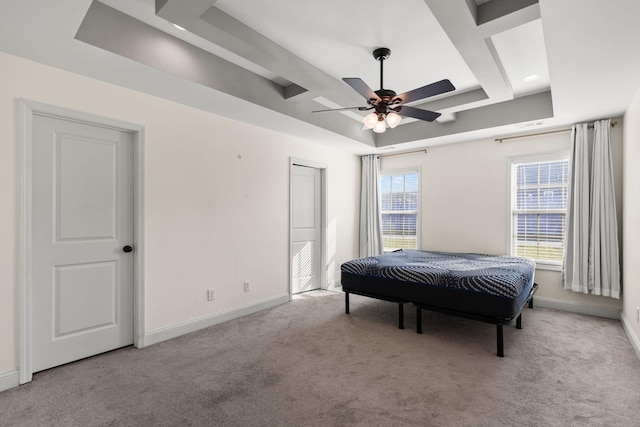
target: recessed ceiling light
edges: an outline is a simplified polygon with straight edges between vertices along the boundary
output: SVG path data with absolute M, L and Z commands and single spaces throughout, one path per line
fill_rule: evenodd
M 532 82 L 538 79 L 539 79 L 539 75 L 537 74 L 526 75 L 522 80 L 525 82 Z
M 172 23 L 173 26 L 178 29 L 182 31 L 186 31 L 186 29 L 174 23 Z

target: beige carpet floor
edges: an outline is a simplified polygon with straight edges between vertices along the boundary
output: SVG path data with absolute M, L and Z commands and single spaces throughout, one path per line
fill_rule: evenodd
M 640 362 L 618 321 L 538 308 L 523 311 L 523 330 L 505 326 L 505 358 L 495 356 L 495 326 L 424 311 L 424 335 L 415 334 L 415 310 L 406 307 L 406 330 L 398 330 L 395 304 L 352 295 L 350 315 L 345 315 L 343 293 L 317 292 L 304 294 L 290 303 L 142 349 L 129 347 L 35 374 L 31 383 L 0 393 L 0 426 L 636 426 L 640 425 Z

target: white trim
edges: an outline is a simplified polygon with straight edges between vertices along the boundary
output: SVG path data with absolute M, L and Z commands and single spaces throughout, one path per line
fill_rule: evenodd
M 536 261 L 536 267 L 535 265 L 536 270 L 542 270 L 553 271 L 562 272 L 563 268 L 562 264 L 557 264 L 539 261 Z
M 32 381 L 31 326 L 31 309 L 30 304 L 32 287 L 31 280 L 31 223 L 32 219 L 31 188 L 32 165 L 31 164 L 33 115 L 41 115 L 127 131 L 134 135 L 134 242 L 136 250 L 134 254 L 134 345 L 139 348 L 146 345 L 144 338 L 145 325 L 144 238 L 145 223 L 144 218 L 144 127 L 139 125 L 115 119 L 108 118 L 24 99 L 19 99 L 20 114 L 19 207 L 18 266 L 18 316 L 19 324 L 18 331 L 19 337 L 18 341 L 19 383 L 23 384 Z
M 510 156 L 506 158 L 507 162 L 507 184 L 508 229 L 506 247 L 506 254 L 513 255 L 513 231 L 514 226 L 513 219 L 513 206 L 515 201 L 513 197 L 514 190 L 513 175 L 513 168 L 514 164 L 532 163 L 550 161 L 569 160 L 569 174 L 571 170 L 571 154 L 570 150 L 558 150 L 544 153 Z M 562 271 L 562 264 L 557 265 L 542 261 L 536 261 L 537 267 L 542 270 L 558 271 Z M 566 186 L 570 188 L 570 181 Z M 565 217 L 567 212 L 565 208 Z M 567 242 L 563 241 L 563 245 Z
M 267 309 L 289 302 L 290 298 L 289 294 L 283 294 L 269 298 L 224 311 L 204 316 L 174 325 L 156 330 L 146 334 L 145 339 L 146 344 L 150 345 L 181 336 L 208 327 Z
M 561 300 L 545 297 L 534 296 L 534 307 L 540 307 L 594 316 L 619 320 L 620 318 L 620 309 L 615 307 L 609 307 L 590 305 L 574 302 Z
M 635 351 L 640 360 L 640 339 L 635 333 L 630 324 L 630 323 L 624 314 L 624 312 L 621 312 L 620 317 L 621 322 L 624 330 L 631 343 L 631 344 Z
M 327 186 L 328 178 L 328 168 L 325 164 L 323 167 L 317 167 L 321 173 L 321 289 L 327 289 L 331 287 L 331 283 L 328 283 L 329 277 L 328 273 L 327 252 L 327 245 L 329 240 L 328 231 L 328 205 L 327 201 L 328 197 L 328 190 Z
M 416 167 L 380 169 L 380 182 L 385 175 L 395 175 L 417 173 L 418 175 L 418 188 L 417 201 L 416 224 L 416 250 L 422 250 L 421 241 L 421 218 L 423 209 L 422 202 L 423 181 L 422 166 L 414 166 Z M 387 253 L 391 251 L 385 251 L 383 246 L 383 252 Z M 381 212 L 382 217 L 382 206 L 380 206 Z M 380 194 L 382 193 L 382 189 L 380 187 Z M 396 250 L 398 248 L 392 248 L 392 250 Z M 384 245 L 384 238 L 383 243 Z
M 557 150 L 543 153 L 533 154 L 526 154 L 511 156 L 507 158 L 509 165 L 516 163 L 528 163 L 541 162 L 563 160 L 571 157 L 571 150 L 567 149 Z M 511 172 L 509 169 L 509 175 Z
M 327 186 L 328 178 L 328 168 L 326 164 L 310 160 L 298 158 L 290 157 L 289 210 L 289 254 L 288 258 L 289 266 L 289 302 L 293 297 L 293 266 L 291 262 L 291 255 L 293 252 L 293 226 L 292 222 L 293 214 L 293 199 L 292 195 L 293 181 L 293 166 L 295 165 L 313 168 L 320 170 L 321 174 L 321 271 L 321 275 L 320 279 L 321 289 L 330 289 L 333 283 L 327 283 L 328 277 L 328 269 L 326 253 L 327 249 L 328 216 L 327 207 L 328 190 Z
M 326 290 L 333 291 L 342 291 L 342 286 L 340 281 L 338 280 L 331 280 L 327 285 Z
M 296 165 L 309 167 L 319 169 L 326 169 L 327 165 L 323 163 L 311 160 L 304 159 L 292 157 L 290 159 L 290 165 Z
M 19 384 L 30 382 L 32 378 L 31 347 L 31 330 L 30 326 L 31 312 L 31 307 L 29 303 L 31 294 L 31 244 L 31 178 L 32 165 L 31 160 L 33 109 L 29 103 L 20 100 L 20 138 L 19 207 L 20 211 L 19 220 L 18 255 L 18 331 L 19 335 L 18 344 Z
M 14 388 L 19 386 L 19 374 L 18 370 L 9 371 L 4 373 L 0 373 L 0 392 Z
M 136 244 L 134 256 L 134 345 L 137 349 L 146 347 L 145 335 L 146 327 L 145 321 L 146 317 L 145 300 L 145 253 L 146 243 L 145 232 L 146 228 L 145 223 L 145 167 L 145 131 L 144 127 L 139 127 L 134 133 L 134 240 Z

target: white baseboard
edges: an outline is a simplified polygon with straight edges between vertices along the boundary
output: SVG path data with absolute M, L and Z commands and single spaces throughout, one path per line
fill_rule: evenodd
M 544 297 L 539 297 L 534 295 L 533 302 L 534 300 L 534 307 L 539 306 L 539 307 L 548 308 L 588 315 L 613 319 L 620 319 L 620 308 L 610 307 L 596 306 Z
M 290 299 L 289 294 L 283 294 L 278 296 L 252 303 L 232 309 L 194 319 L 186 322 L 153 331 L 145 335 L 144 345 L 147 346 L 180 336 L 208 327 L 227 321 L 280 305 L 289 302 Z
M 19 386 L 19 372 L 16 370 L 10 371 L 4 373 L 0 373 L 0 392 L 14 388 Z
M 640 357 L 640 338 L 636 335 L 624 313 L 621 313 L 620 318 L 623 328 L 629 339 L 639 359 Z
M 342 288 L 341 283 L 340 281 L 332 281 L 326 288 L 326 290 L 333 291 L 341 291 Z

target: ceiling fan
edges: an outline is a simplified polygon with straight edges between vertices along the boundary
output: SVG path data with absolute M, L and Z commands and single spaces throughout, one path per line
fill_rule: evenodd
M 389 48 L 378 48 L 373 51 L 374 58 L 380 62 L 380 89 L 374 92 L 361 78 L 343 78 L 343 81 L 353 88 L 367 100 L 367 106 L 353 107 L 312 111 L 313 113 L 322 112 L 348 110 L 357 110 L 362 111 L 375 110 L 364 118 L 363 123 L 368 128 L 372 128 L 374 132 L 380 133 L 385 132 L 387 124 L 392 129 L 400 123 L 401 116 L 410 117 L 430 122 L 432 122 L 442 114 L 405 105 L 408 103 L 455 90 L 453 84 L 447 79 L 442 80 L 398 95 L 392 90 L 384 89 L 383 82 L 383 66 L 384 60 L 388 59 L 391 53 Z

